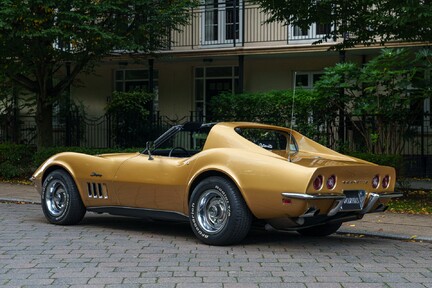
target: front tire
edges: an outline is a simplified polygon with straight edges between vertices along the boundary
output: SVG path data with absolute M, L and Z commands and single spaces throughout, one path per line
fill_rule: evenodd
M 301 235 L 305 236 L 322 237 L 330 235 L 334 233 L 341 227 L 342 223 L 340 222 L 338 223 L 328 223 L 321 225 L 307 228 L 296 231 Z
M 71 176 L 66 172 L 62 170 L 54 170 L 45 178 L 43 185 L 41 200 L 43 213 L 48 221 L 53 224 L 66 225 L 71 225 L 79 223 L 83 218 L 86 212 L 75 183 Z
M 193 191 L 189 205 L 191 227 L 198 239 L 207 244 L 214 245 L 228 245 L 237 243 L 244 239 L 250 230 L 252 222 L 252 215 L 237 187 L 230 181 L 222 177 L 214 176 L 206 179 L 199 183 Z

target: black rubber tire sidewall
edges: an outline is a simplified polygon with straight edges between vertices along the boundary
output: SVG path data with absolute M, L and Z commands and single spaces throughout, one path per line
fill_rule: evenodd
M 252 215 L 247 206 L 241 194 L 233 183 L 229 180 L 225 178 L 217 176 L 213 176 L 205 179 L 199 183 L 193 191 L 189 202 L 190 222 L 192 229 L 198 239 L 207 244 L 214 245 L 229 245 L 238 243 L 246 237 L 250 229 L 252 221 Z M 202 193 L 210 189 L 217 189 L 224 197 L 228 204 L 228 219 L 226 225 L 222 229 L 222 230 L 214 234 L 206 233 L 197 222 L 196 215 L 196 208 L 197 202 Z
M 85 208 L 80 197 L 78 190 L 75 183 L 70 175 L 66 171 L 58 169 L 51 172 L 49 174 L 46 178 L 43 183 L 41 198 L 42 209 L 45 216 L 48 221 L 53 224 L 66 225 L 71 225 L 79 223 L 83 218 L 86 212 Z M 69 201 L 67 202 L 65 211 L 61 214 L 57 216 L 52 215 L 48 209 L 46 205 L 45 199 L 47 191 L 47 185 L 54 180 L 61 181 L 64 186 L 69 197 Z

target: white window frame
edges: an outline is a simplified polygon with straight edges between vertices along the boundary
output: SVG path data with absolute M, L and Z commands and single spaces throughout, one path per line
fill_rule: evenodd
M 324 71 L 300 71 L 293 73 L 293 87 L 302 89 L 313 89 L 314 85 L 314 81 L 313 79 L 314 75 L 320 75 L 324 74 Z M 308 81 L 307 85 L 297 86 L 296 77 L 303 75 L 307 75 L 308 77 Z
M 232 46 L 234 39 L 226 39 L 227 35 L 226 30 L 227 24 L 236 25 L 236 23 L 227 23 L 226 15 L 227 13 L 227 8 L 226 1 L 218 0 L 217 3 L 217 8 L 212 8 L 207 10 L 206 0 L 202 0 L 202 6 L 200 34 L 200 42 L 202 46 L 215 46 L 217 47 Z M 208 19 L 206 16 L 207 12 L 212 12 L 217 9 L 217 23 L 211 25 L 217 25 L 217 40 L 206 40 L 206 31 L 208 26 L 206 22 Z M 237 6 L 236 8 L 239 12 L 239 17 L 235 20 L 238 22 L 239 28 L 238 36 L 234 41 L 238 42 L 242 39 L 243 12 L 242 14 L 243 6 L 243 0 L 237 0 Z M 228 6 L 228 9 L 233 9 L 232 6 Z
M 130 82 L 141 82 L 144 84 L 149 85 L 150 81 L 149 77 L 143 78 L 126 80 L 126 72 L 129 71 L 147 71 L 147 73 L 149 73 L 149 69 L 141 68 L 138 68 L 134 69 L 118 69 L 114 70 L 114 90 L 117 91 L 124 92 L 128 92 L 125 88 L 127 83 Z M 154 85 L 155 83 L 154 89 L 157 90 L 158 88 L 158 77 L 154 77 Z M 117 72 L 122 72 L 123 76 L 123 79 L 117 79 Z M 117 90 L 117 84 L 121 82 L 122 88 L 121 90 Z
M 307 34 L 305 35 L 296 36 L 294 32 L 298 29 L 300 29 L 298 26 L 294 25 L 289 25 L 289 40 L 298 42 L 302 41 L 307 42 L 315 41 L 320 39 L 326 35 L 327 34 L 317 34 L 317 31 L 318 23 L 315 22 L 308 27 Z M 332 24 L 330 29 L 334 29 L 334 27 Z

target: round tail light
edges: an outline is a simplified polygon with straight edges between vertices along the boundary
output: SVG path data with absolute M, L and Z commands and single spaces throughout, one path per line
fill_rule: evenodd
M 322 175 L 318 175 L 313 182 L 313 186 L 315 190 L 320 190 L 322 188 L 323 184 L 323 177 Z
M 336 176 L 334 175 L 332 175 L 327 179 L 326 184 L 327 189 L 331 190 L 332 189 L 336 186 Z
M 375 190 L 376 189 L 379 187 L 380 179 L 379 175 L 375 175 L 372 180 L 372 186 Z
M 389 187 L 390 183 L 390 177 L 389 175 L 385 175 L 383 179 L 382 180 L 382 186 L 385 190 L 386 189 Z

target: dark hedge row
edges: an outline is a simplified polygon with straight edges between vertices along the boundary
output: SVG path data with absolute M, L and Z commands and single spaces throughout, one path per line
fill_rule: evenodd
M 99 149 L 95 148 L 75 147 L 58 147 L 48 148 L 38 151 L 32 146 L 12 144 L 0 144 L 0 178 L 5 180 L 16 179 L 28 179 L 37 167 L 43 163 L 46 159 L 55 154 L 66 151 L 84 153 L 93 155 L 106 153 L 123 152 L 132 152 L 141 151 L 141 148 L 122 149 L 108 148 Z M 403 157 L 396 155 L 379 155 L 364 153 L 351 153 L 352 156 L 382 165 L 396 167 L 399 173 L 402 173 L 403 161 Z
M 143 150 L 138 148 L 123 149 L 109 148 L 96 148 L 74 147 L 58 147 L 46 148 L 39 151 L 33 146 L 13 144 L 0 144 L 0 178 L 5 180 L 16 179 L 27 179 L 31 176 L 35 169 L 41 165 L 46 159 L 55 154 L 68 151 L 88 154 L 92 155 L 108 153 L 123 152 L 134 152 Z

